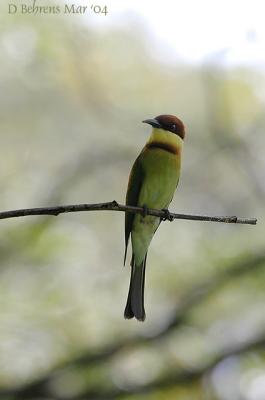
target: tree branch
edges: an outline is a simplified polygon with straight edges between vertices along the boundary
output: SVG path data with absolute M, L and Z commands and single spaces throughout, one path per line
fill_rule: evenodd
M 71 400 L 89 400 L 87 399 L 102 400 L 119 399 L 133 397 L 138 394 L 146 394 L 157 390 L 168 389 L 185 384 L 191 384 L 195 381 L 200 379 L 204 376 L 212 371 L 215 366 L 227 358 L 233 356 L 239 356 L 248 352 L 257 351 L 264 349 L 265 343 L 265 336 L 263 331 L 261 333 L 253 337 L 242 343 L 238 342 L 233 343 L 229 348 L 220 351 L 211 357 L 203 360 L 202 363 L 192 368 L 180 370 L 175 369 L 163 376 L 143 385 L 125 389 L 116 387 L 107 388 L 99 387 L 89 388 L 79 395 L 58 395 L 52 392 L 49 387 L 36 385 L 32 384 L 23 388 L 6 389 L 0 391 L 0 399 L 4 400 L 7 398 L 27 400 L 42 399 Z
M 91 204 L 63 205 L 59 206 L 22 209 L 0 212 L 0 219 L 4 219 L 11 218 L 34 215 L 49 215 L 58 216 L 59 214 L 72 212 L 93 211 L 100 211 L 104 210 L 111 211 L 119 211 L 123 212 L 128 211 L 134 213 L 139 213 L 159 217 L 165 220 L 170 220 L 179 219 L 200 221 L 219 222 L 228 223 L 247 224 L 256 225 L 258 219 L 254 218 L 239 218 L 235 216 L 214 216 L 194 215 L 174 213 L 168 212 L 164 210 L 150 209 L 146 209 L 141 207 L 129 206 L 120 204 L 115 201 L 110 202 Z
M 34 380 L 14 389 L 0 389 L 0 399 L 6 400 L 8 396 L 16 399 L 31 400 L 37 398 L 63 400 L 50 391 L 52 380 L 57 376 L 72 368 L 82 368 L 86 369 L 101 366 L 109 362 L 125 349 L 126 350 L 139 346 L 148 345 L 154 345 L 168 336 L 175 329 L 189 318 L 189 313 L 224 285 L 233 280 L 248 274 L 252 274 L 258 271 L 265 266 L 265 249 L 254 256 L 252 255 L 239 260 L 235 262 L 224 270 L 210 278 L 191 288 L 184 298 L 176 305 L 174 312 L 162 329 L 151 337 L 139 335 L 121 339 L 94 350 L 89 349 L 84 351 L 80 355 L 64 361 L 50 369 L 47 373 Z M 148 391 L 157 386 L 163 387 L 168 387 L 196 379 L 208 371 L 224 358 L 229 356 L 233 351 L 233 354 L 239 354 L 244 351 L 254 350 L 256 345 L 260 347 L 260 342 L 265 345 L 265 332 L 260 336 L 258 336 L 252 341 L 242 344 L 242 352 L 240 343 L 218 355 L 213 356 L 207 363 L 200 366 L 196 369 L 192 369 L 188 371 L 174 371 L 173 377 L 164 377 L 151 383 L 150 387 L 146 386 L 136 389 L 139 391 Z M 121 397 L 125 394 L 122 390 L 114 389 L 110 392 L 101 394 L 99 392 L 84 396 L 74 398 L 78 400 L 91 398 L 99 400 L 116 399 Z
M 227 358 L 233 356 L 239 356 L 248 352 L 257 351 L 264 348 L 265 342 L 265 336 L 263 332 L 258 336 L 250 339 L 243 343 L 233 343 L 229 349 L 221 351 L 211 358 L 203 361 L 202 364 L 196 367 L 178 371 L 173 371 L 170 373 L 142 386 L 136 387 L 131 391 L 120 389 L 112 392 L 116 396 L 111 396 L 105 395 L 106 400 L 114 398 L 116 399 L 125 397 L 126 399 L 137 394 L 146 394 L 154 391 L 158 389 L 169 389 L 181 384 L 191 384 L 195 381 L 200 379 L 204 376 L 212 371 L 215 366 Z M 84 400 L 88 398 L 89 390 L 80 396 L 76 396 L 74 400 Z

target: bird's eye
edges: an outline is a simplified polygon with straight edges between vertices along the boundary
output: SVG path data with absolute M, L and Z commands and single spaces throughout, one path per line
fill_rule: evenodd
M 176 126 L 175 124 L 172 124 L 171 128 L 174 130 L 175 130 Z

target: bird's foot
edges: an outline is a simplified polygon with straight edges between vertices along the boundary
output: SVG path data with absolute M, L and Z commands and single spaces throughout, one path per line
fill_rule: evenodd
M 148 208 L 145 204 L 143 205 L 142 206 L 143 210 L 142 211 L 142 216 L 145 217 L 147 216 L 148 212 Z
M 116 207 L 120 206 L 119 205 L 117 201 L 115 200 L 114 199 L 111 203 L 111 206 Z
M 161 221 L 167 221 L 167 220 L 171 222 L 173 221 L 173 218 L 170 213 L 168 209 L 162 209 L 163 213 L 164 211 L 164 215 L 165 216 L 161 217 Z

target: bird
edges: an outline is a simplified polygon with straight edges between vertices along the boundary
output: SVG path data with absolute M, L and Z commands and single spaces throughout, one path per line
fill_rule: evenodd
M 146 317 L 144 303 L 144 295 L 145 273 L 148 249 L 154 234 L 159 226 L 162 218 L 149 215 L 147 213 L 148 208 L 163 210 L 168 213 L 168 207 L 172 200 L 179 181 L 181 162 L 181 155 L 185 134 L 185 127 L 182 121 L 177 117 L 173 115 L 163 114 L 151 119 L 147 119 L 141 122 L 151 125 L 152 129 L 150 137 L 139 155 L 136 159 L 130 172 L 126 196 L 126 205 L 142 207 L 144 209 L 142 214 L 125 211 L 125 243 L 124 266 L 126 262 L 127 251 L 129 240 L 131 240 L 132 251 L 131 266 L 131 275 L 128 296 L 124 314 L 125 319 L 135 318 L 140 321 L 144 321 Z

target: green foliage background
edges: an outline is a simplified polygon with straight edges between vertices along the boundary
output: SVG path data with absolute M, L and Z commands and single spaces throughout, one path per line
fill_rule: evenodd
M 146 322 L 124 321 L 123 314 L 129 279 L 129 267 L 123 268 L 123 214 L 111 212 L 67 214 L 56 217 L 33 217 L 1 221 L 0 243 L 0 396 L 4 399 L 22 398 L 69 399 L 89 398 L 182 399 L 260 400 L 265 397 L 265 319 L 264 315 L 265 287 L 264 202 L 265 198 L 264 175 L 264 98 L 265 79 L 263 70 L 243 66 L 224 68 L 222 52 L 200 66 L 162 61 L 153 55 L 151 34 L 136 17 L 115 28 L 97 29 L 78 18 L 55 16 L 11 16 L 6 13 L 6 5 L 1 4 L 0 40 L 1 65 L 0 70 L 0 162 L 1 210 L 40 206 L 116 200 L 123 203 L 131 165 L 147 139 L 149 132 L 141 120 L 163 113 L 177 114 L 185 123 L 187 130 L 183 159 L 181 182 L 170 210 L 177 212 L 257 217 L 259 223 L 256 227 L 181 221 L 162 224 L 151 245 L 146 281 Z M 263 397 L 254 397 L 260 389 Z

